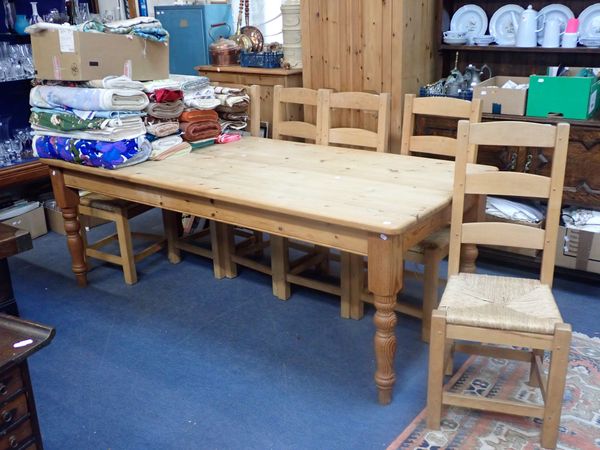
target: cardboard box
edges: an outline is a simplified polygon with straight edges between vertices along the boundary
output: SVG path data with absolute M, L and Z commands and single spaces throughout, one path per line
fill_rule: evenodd
M 558 266 L 596 273 L 600 273 L 600 233 L 580 230 L 559 226 L 557 251 L 555 265 Z
M 44 209 L 48 228 L 52 231 L 62 235 L 67 235 L 64 226 L 64 221 L 61 210 L 56 204 L 55 200 L 49 200 L 44 203 Z M 79 216 L 80 225 L 88 230 L 95 227 L 109 222 L 108 220 L 85 216 Z
M 101 79 L 110 75 L 126 75 L 135 80 L 147 80 L 164 79 L 169 77 L 169 50 L 168 45 L 132 36 L 102 33 L 81 32 L 70 30 L 51 30 L 31 35 L 31 43 L 36 77 L 40 79 L 80 81 Z
M 527 256 L 532 257 L 536 257 L 540 254 L 540 250 L 536 249 L 532 249 L 517 247 L 493 246 L 485 246 L 491 248 L 503 251 Z M 538 223 L 534 223 L 522 221 L 509 220 L 489 214 L 486 214 L 485 217 L 487 222 L 500 222 L 513 223 L 540 228 L 544 226 L 544 221 Z
M 598 97 L 600 86 L 600 79 L 592 77 L 577 77 L 578 68 L 570 68 L 568 76 L 557 77 L 532 75 L 530 79 L 530 85 L 527 104 L 527 116 L 542 117 L 562 117 L 570 119 L 588 119 L 594 116 L 600 104 Z
M 502 87 L 507 81 L 511 80 L 517 84 L 529 84 L 529 77 L 518 77 L 496 76 L 482 82 L 473 88 L 473 98 L 479 98 L 482 102 L 482 112 L 493 114 L 507 114 L 523 116 L 525 113 L 527 101 L 527 89 L 503 89 Z
M 4 221 L 2 223 L 27 231 L 30 233 L 32 239 L 36 238 L 47 233 L 46 221 L 44 214 L 44 208 L 40 206 L 28 212 Z

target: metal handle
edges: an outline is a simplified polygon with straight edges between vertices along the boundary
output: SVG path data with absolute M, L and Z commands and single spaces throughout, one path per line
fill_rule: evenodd
M 210 25 L 208 33 L 213 42 L 216 40 L 215 36 L 212 34 L 215 28 L 223 27 L 227 27 L 227 32 L 226 36 L 230 36 L 231 34 L 231 29 L 230 25 L 225 22 L 220 22 L 222 23 L 218 23 Z
M 6 395 L 8 391 L 7 387 L 4 383 L 0 383 L 0 395 Z
M 515 171 L 517 160 L 517 154 L 518 153 L 514 152 L 511 155 L 511 157 L 510 161 L 506 167 L 505 166 L 505 170 Z
M 13 415 L 11 411 L 3 411 L 1 414 L 2 419 L 7 423 L 11 422 L 13 418 Z
M 530 171 L 533 159 L 533 155 L 530 153 L 528 153 L 526 160 L 526 161 L 523 172 L 524 171 L 526 173 Z
M 19 445 L 19 443 L 16 437 L 16 436 L 13 435 L 8 438 L 9 447 L 12 448 L 17 448 Z

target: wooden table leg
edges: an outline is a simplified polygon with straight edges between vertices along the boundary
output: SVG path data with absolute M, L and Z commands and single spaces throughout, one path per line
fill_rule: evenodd
M 231 257 L 235 251 L 234 234 L 233 227 L 227 224 L 211 220 L 209 224 L 210 228 L 211 242 L 213 257 L 214 276 L 218 279 L 226 278 L 235 278 L 237 275 L 237 266 L 233 261 Z
M 484 221 L 486 197 L 485 195 L 469 195 L 471 206 L 465 212 L 463 220 L 464 223 L 471 222 Z M 478 256 L 478 250 L 476 244 L 463 244 L 461 247 L 460 268 L 460 272 L 471 273 L 476 273 L 476 260 Z
M 181 253 L 179 248 L 177 245 L 178 241 L 183 233 L 182 224 L 182 213 L 171 211 L 162 209 L 163 224 L 167 241 L 168 260 L 173 264 L 177 264 L 181 262 Z
M 59 207 L 61 208 L 64 221 L 64 225 L 67 236 L 67 242 L 72 261 L 72 270 L 75 274 L 78 285 L 83 287 L 87 285 L 87 267 L 85 259 L 85 249 L 82 238 L 80 234 L 80 224 L 78 218 L 79 195 L 77 190 L 67 187 L 64 182 L 64 177 L 62 171 L 54 168 L 50 170 L 50 176 L 55 198 Z
M 378 399 L 380 404 L 387 404 L 391 402 L 393 388 L 395 381 L 394 362 L 396 347 L 395 327 L 397 323 L 397 317 L 394 309 L 397 295 L 402 286 L 403 265 L 402 256 L 402 246 L 399 238 L 382 235 L 374 235 L 369 238 L 368 245 L 368 282 L 369 290 L 373 293 L 376 312 L 374 317 L 375 331 L 374 344 L 376 360 L 376 367 L 375 380 L 378 390 Z

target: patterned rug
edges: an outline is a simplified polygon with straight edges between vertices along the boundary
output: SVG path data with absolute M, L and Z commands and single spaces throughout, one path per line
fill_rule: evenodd
M 426 428 L 426 410 L 422 411 L 392 444 L 387 449 L 439 450 L 443 449 L 524 450 L 542 449 L 539 442 L 541 420 L 529 418 L 482 412 L 455 407 L 446 407 L 443 413 L 441 431 L 431 431 Z M 571 346 L 569 368 L 562 412 L 561 424 L 557 449 L 588 450 L 600 448 L 600 339 L 574 332 Z M 529 364 L 522 362 L 472 356 L 461 368 L 449 382 L 452 391 L 503 399 L 519 400 L 528 403 L 541 403 L 540 390 L 528 387 Z

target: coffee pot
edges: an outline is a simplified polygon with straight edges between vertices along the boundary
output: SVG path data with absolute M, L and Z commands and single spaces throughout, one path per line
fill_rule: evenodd
M 488 74 L 488 78 L 492 78 L 492 72 L 489 66 L 485 64 L 479 70 L 474 64 L 469 64 L 465 70 L 463 77 L 467 89 L 471 90 L 483 80 L 481 78 L 484 74 L 484 70 L 488 69 L 487 70 Z
M 533 9 L 530 4 L 522 13 L 520 19 L 517 19 L 515 12 L 511 13 L 512 20 L 514 28 L 517 30 L 516 41 L 516 47 L 537 47 L 537 33 L 541 31 L 544 27 L 544 20 L 541 21 L 542 25 L 541 29 L 537 29 L 539 16 L 537 11 Z

